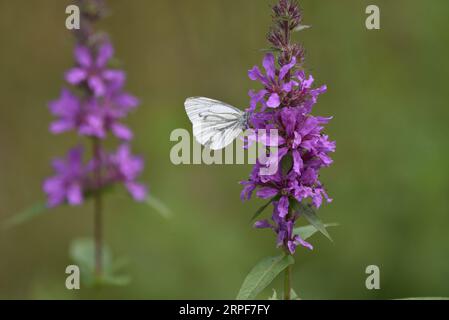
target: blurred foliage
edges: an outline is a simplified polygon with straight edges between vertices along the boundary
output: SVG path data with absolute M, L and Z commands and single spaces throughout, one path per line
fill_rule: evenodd
M 101 276 L 97 276 L 95 273 L 95 263 L 94 258 L 95 252 L 95 248 L 93 240 L 89 238 L 83 238 L 81 239 L 76 239 L 71 243 L 69 252 L 72 260 L 80 269 L 81 281 L 88 287 L 97 287 L 113 285 L 123 286 L 129 284 L 130 278 L 125 275 L 118 274 L 126 263 L 122 260 L 113 260 L 111 252 L 109 248 L 105 246 L 102 251 L 102 269 L 103 271 Z
M 113 253 L 130 261 L 125 271 L 133 278 L 129 286 L 69 291 L 65 289 L 65 267 L 72 262 L 67 252 L 73 239 L 92 235 L 92 203 L 76 208 L 60 208 L 16 228 L 0 231 L 0 298 L 51 298 L 70 299 L 87 298 L 210 299 L 234 298 L 245 277 L 254 265 L 264 257 L 278 254 L 272 232 L 252 229 L 249 220 L 263 201 L 240 202 L 238 181 L 248 177 L 250 166 L 173 166 L 169 159 L 171 130 L 191 127 L 182 107 L 185 97 L 199 95 L 216 98 L 244 108 L 248 103 L 247 91 L 254 86 L 245 74 L 255 63 L 260 65 L 263 53 L 259 49 L 268 47 L 264 37 L 270 21 L 269 0 L 195 0 L 183 1 L 111 0 L 111 14 L 100 27 L 110 33 L 120 62 L 128 73 L 128 90 L 142 99 L 142 104 L 127 122 L 136 132 L 134 150 L 146 158 L 145 178 L 152 192 L 171 209 L 174 218 L 167 220 L 148 208 L 121 197 L 109 196 L 106 201 L 105 236 Z M 334 116 L 327 133 L 338 142 L 334 166 L 323 171 L 322 179 L 334 201 L 317 212 L 323 221 L 338 221 L 341 226 L 332 230 L 334 244 L 321 237 L 312 238 L 313 251 L 297 250 L 293 275 L 293 286 L 301 298 L 356 298 L 365 299 L 428 296 L 449 296 L 449 231 L 449 144 L 447 75 L 449 70 L 448 0 L 436 0 L 430 5 L 418 0 L 374 1 L 381 8 L 381 31 L 365 30 L 365 7 L 373 1 L 303 0 L 304 24 L 313 26 L 295 35 L 307 49 L 306 66 L 319 84 L 327 84 L 329 89 L 316 106 L 315 114 Z M 51 171 L 49 162 L 79 140 L 75 135 L 51 136 L 47 130 L 51 117 L 46 107 L 47 102 L 56 97 L 63 83 L 63 72 L 72 65 L 73 37 L 64 27 L 66 0 L 25 1 L 0 0 L 0 91 L 0 220 L 4 220 L 42 198 L 41 182 Z M 379 265 L 381 272 L 381 290 L 368 291 L 365 287 L 365 267 L 371 264 Z M 272 296 L 271 288 L 261 295 Z

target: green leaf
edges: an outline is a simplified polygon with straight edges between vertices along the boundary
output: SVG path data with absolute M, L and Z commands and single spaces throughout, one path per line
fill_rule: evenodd
M 306 225 L 308 226 L 304 226 L 296 228 L 293 231 L 294 234 L 298 235 L 304 240 L 308 239 L 309 238 L 315 234 L 317 231 L 318 233 L 318 229 L 312 225 Z M 337 223 L 331 223 L 327 224 L 324 224 L 325 228 L 339 226 L 339 224 Z
M 292 170 L 293 164 L 293 158 L 291 154 L 288 154 L 284 156 L 281 161 L 281 168 L 283 176 L 285 176 Z
M 273 294 L 272 296 L 267 299 L 269 300 L 279 300 L 278 297 L 277 293 L 275 289 L 273 289 Z
M 4 228 L 9 228 L 17 226 L 26 222 L 45 212 L 45 211 L 49 209 L 45 203 L 36 203 L 19 213 L 14 215 L 10 218 L 4 222 Z
M 257 210 L 253 216 L 250 221 L 254 221 L 260 214 L 262 214 L 265 209 L 274 201 L 275 201 L 279 200 L 280 196 L 276 196 L 272 198 L 268 201 L 268 202 Z
M 77 239 L 72 242 L 69 251 L 70 256 L 75 263 L 82 269 L 86 270 L 89 274 L 93 274 L 95 269 L 95 246 L 93 240 L 89 238 L 84 238 L 80 239 Z M 102 249 L 102 265 L 105 270 L 109 269 L 111 265 L 111 256 L 110 252 L 108 248 L 104 246 Z
M 147 194 L 147 198 L 145 201 L 146 204 L 151 207 L 155 210 L 163 217 L 167 219 L 168 219 L 172 217 L 172 213 L 171 212 L 166 205 L 152 195 L 150 193 L 148 196 Z
M 327 231 L 325 226 L 322 222 L 318 217 L 315 212 L 311 207 L 310 205 L 307 205 L 294 200 L 292 204 L 294 210 L 299 212 L 301 214 L 319 231 L 324 235 L 331 241 L 333 241 L 331 237 Z
M 122 286 L 127 284 L 130 282 L 130 278 L 125 275 L 119 275 L 115 273 L 124 266 L 124 260 L 117 260 L 117 262 L 113 262 L 111 253 L 108 247 L 104 246 L 102 250 L 102 270 L 103 274 L 99 278 L 95 273 L 95 246 L 93 240 L 88 238 L 81 239 L 77 239 L 72 242 L 69 252 L 71 258 L 81 271 L 81 279 L 85 285 L 92 287 L 95 286 L 109 285 Z
M 101 278 L 97 280 L 96 284 L 98 285 L 107 286 L 124 286 L 128 285 L 131 281 L 130 277 L 126 275 L 116 275 L 106 274 L 101 277 Z
M 267 53 L 276 53 L 281 51 L 281 50 L 277 48 L 272 47 L 270 48 L 260 49 L 259 51 Z
M 291 288 L 290 295 L 290 300 L 298 300 L 299 298 L 299 297 L 293 288 L 292 290 Z
M 280 273 L 286 268 L 290 265 L 294 263 L 294 258 L 290 255 L 283 254 L 275 257 L 269 257 L 264 259 L 257 264 L 250 272 L 245 279 L 241 288 L 237 296 L 237 300 L 251 300 L 256 298 L 258 294 L 268 286 L 276 277 Z

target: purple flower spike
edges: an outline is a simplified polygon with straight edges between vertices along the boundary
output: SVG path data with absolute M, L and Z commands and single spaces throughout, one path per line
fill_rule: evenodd
M 264 56 L 262 63 L 264 72 L 257 66 L 248 71 L 249 78 L 260 83 L 262 87 L 259 91 L 250 90 L 249 118 L 250 126 L 256 131 L 248 140 L 265 142 L 266 145 L 276 145 L 278 149 L 277 157 L 270 157 L 268 164 L 278 168 L 277 172 L 270 176 L 260 174 L 261 163 L 257 163 L 252 170 L 249 180 L 240 183 L 244 186 L 241 196 L 242 200 L 249 200 L 254 192 L 258 198 L 272 200 L 273 209 L 272 222 L 262 220 L 255 223 L 254 228 L 271 228 L 277 234 L 277 244 L 290 254 L 294 253 L 298 244 L 309 249 L 314 248 L 293 232 L 298 215 L 292 208 L 292 203 L 308 201 L 315 209 L 320 207 L 324 201 L 331 202 L 319 179 L 320 170 L 332 164 L 331 153 L 335 151 L 336 145 L 324 132 L 325 126 L 332 117 L 319 117 L 311 114 L 313 106 L 317 103 L 318 96 L 326 91 L 326 85 L 314 89 L 314 79 L 312 75 L 306 75 L 302 68 L 303 50 L 299 45 L 290 43 L 290 32 L 301 24 L 301 16 L 297 4 L 289 0 L 281 0 L 273 7 L 274 26 L 267 37 L 277 55 L 269 53 Z M 277 129 L 278 133 L 277 143 L 272 143 L 261 132 L 268 132 L 272 129 Z
M 56 118 L 50 125 L 50 132 L 57 134 L 72 131 L 88 140 L 91 159 L 87 159 L 83 163 L 83 147 L 78 147 L 70 150 L 66 158 L 53 160 L 54 175 L 46 179 L 42 185 L 47 197 L 47 207 L 54 207 L 65 204 L 80 205 L 86 200 L 93 201 L 94 227 L 92 258 L 93 264 L 86 272 L 91 273 L 92 279 L 114 278 L 115 276 L 102 258 L 104 249 L 102 225 L 104 191 L 115 185 L 123 185 L 135 201 L 144 201 L 147 197 L 147 187 L 136 181 L 144 167 L 144 159 L 131 155 L 128 145 L 133 137 L 132 130 L 122 123 L 125 117 L 139 105 L 138 99 L 124 91 L 126 76 L 123 70 L 111 69 L 108 65 L 114 54 L 114 49 L 107 34 L 96 32 L 95 25 L 108 11 L 104 0 L 75 0 L 81 11 L 81 27 L 73 32 L 78 42 L 74 50 L 75 66 L 65 73 L 65 80 L 73 87 L 62 90 L 59 98 L 49 103 L 49 109 Z M 104 140 L 112 136 L 119 144 L 118 150 L 113 153 L 106 151 Z
M 122 184 L 136 201 L 145 201 L 147 194 L 147 188 L 143 184 L 137 183 L 137 179 L 144 167 L 144 162 L 142 158 L 133 156 L 130 152 L 129 145 L 134 136 L 132 130 L 122 122 L 139 104 L 139 100 L 123 90 L 126 78 L 124 71 L 109 68 L 108 64 L 114 55 L 114 48 L 105 33 L 96 33 L 93 24 L 104 15 L 104 2 L 95 0 L 83 0 L 85 10 L 95 10 L 95 15 L 90 11 L 84 12 L 81 30 L 75 33 L 77 37 L 78 42 L 74 50 L 75 66 L 65 73 L 65 80 L 76 88 L 71 89 L 63 88 L 59 98 L 49 103 L 49 109 L 56 118 L 50 125 L 49 132 L 56 134 L 73 131 L 82 136 L 89 137 L 93 147 L 92 158 L 84 165 L 82 159 L 82 148 L 78 147 L 70 151 L 66 159 L 55 160 L 53 164 L 55 175 L 45 180 L 43 188 L 47 195 L 48 205 L 52 207 L 66 203 L 73 205 L 82 204 L 86 196 L 94 195 L 96 199 L 101 196 L 101 190 L 115 184 Z M 106 139 L 112 135 L 122 144 L 115 153 L 110 153 L 105 150 L 102 140 Z

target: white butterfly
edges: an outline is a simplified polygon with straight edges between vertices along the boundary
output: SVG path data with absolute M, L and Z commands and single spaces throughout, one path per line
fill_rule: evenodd
M 228 104 L 215 100 L 203 97 L 190 97 L 185 102 L 185 109 L 187 114 L 193 125 L 193 133 L 197 141 L 201 144 L 213 150 L 218 150 L 223 148 L 230 144 L 235 139 L 247 128 L 248 117 L 248 113 L 242 111 Z

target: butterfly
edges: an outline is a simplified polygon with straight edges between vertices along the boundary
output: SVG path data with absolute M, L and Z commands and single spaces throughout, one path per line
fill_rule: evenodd
M 248 120 L 249 114 L 235 107 L 220 101 L 203 97 L 192 97 L 185 100 L 185 109 L 188 116 L 193 125 L 193 133 L 197 141 L 201 144 L 213 150 L 219 150 L 224 148 L 235 140 L 244 130 L 248 128 Z

